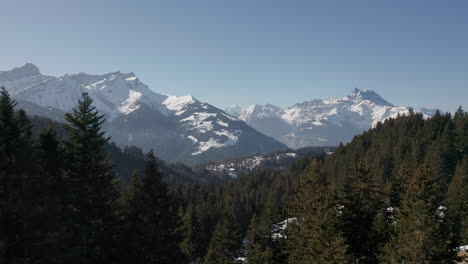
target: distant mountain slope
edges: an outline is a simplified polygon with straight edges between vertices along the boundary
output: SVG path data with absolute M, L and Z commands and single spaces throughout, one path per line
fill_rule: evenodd
M 109 154 L 109 159 L 112 163 L 115 176 L 122 181 L 129 181 L 134 170 L 135 170 L 141 175 L 144 173 L 145 155 L 140 148 L 132 146 L 123 148 L 120 148 L 113 143 L 115 142 L 106 143 L 106 150 Z M 168 163 L 158 159 L 160 169 L 165 181 L 174 186 L 178 185 L 187 184 L 198 182 L 220 183 L 225 180 L 218 175 L 207 171 L 200 171 L 179 163 Z M 56 131 L 59 137 L 66 137 L 66 132 L 63 126 L 63 124 L 44 117 L 32 116 L 30 120 L 32 124 L 33 137 L 36 138 L 41 131 L 52 125 Z
M 156 93 L 143 83 L 132 73 L 115 72 L 102 75 L 93 75 L 82 73 L 57 77 L 42 75 L 37 67 L 31 63 L 11 70 L 0 72 L 0 85 L 6 88 L 28 113 L 48 117 L 58 121 L 63 121 L 63 113 L 71 111 L 76 105 L 82 93 L 86 92 L 94 99 L 94 104 L 100 112 L 106 115 L 107 121 L 104 128 L 119 146 L 135 145 L 147 151 L 153 148 L 163 160 L 174 162 L 182 162 L 190 164 L 222 159 L 258 152 L 269 152 L 286 148 L 285 145 L 259 132 L 240 120 L 209 104 L 201 102 L 191 96 L 169 96 Z
M 323 155 L 327 156 L 333 153 L 336 149 L 336 147 L 308 147 L 295 150 L 289 149 L 268 153 L 258 154 L 254 154 L 246 156 L 219 161 L 212 161 L 206 164 L 202 164 L 196 167 L 195 166 L 195 171 L 208 171 L 210 174 L 217 175 L 221 178 L 235 178 L 252 172 L 261 169 L 269 169 L 273 171 L 286 171 L 290 165 L 294 162 L 305 158 L 309 160 L 316 156 Z
M 238 117 L 259 131 L 276 139 L 292 148 L 297 148 L 309 146 L 316 146 L 337 145 L 341 142 L 348 142 L 355 136 L 383 121 L 389 118 L 404 114 L 408 114 L 411 108 L 407 107 L 395 106 L 384 99 L 374 91 L 354 89 L 349 95 L 342 98 L 330 99 L 318 99 L 297 104 L 283 109 L 273 105 L 254 105 L 246 108 L 240 111 Z M 423 113 L 425 117 L 433 116 L 434 111 L 425 109 L 417 109 L 414 111 Z

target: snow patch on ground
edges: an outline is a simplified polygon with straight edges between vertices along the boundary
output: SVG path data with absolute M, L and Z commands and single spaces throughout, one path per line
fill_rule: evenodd
M 209 140 L 204 142 L 202 141 L 201 140 L 198 144 L 198 151 L 192 153 L 192 155 L 197 155 L 201 154 L 211 148 L 218 148 L 226 146 L 224 144 L 219 142 L 215 139 L 214 138 L 210 138 Z
M 193 152 L 192 155 L 198 155 L 212 148 L 220 148 L 230 146 L 235 144 L 238 142 L 238 138 L 242 131 L 237 131 L 239 130 L 233 131 L 222 130 L 220 131 L 214 131 L 214 135 L 215 134 L 219 136 L 224 136 L 220 139 L 211 138 L 207 141 L 198 141 L 198 147 L 197 151 Z M 225 136 L 228 139 L 224 139 Z M 196 141 L 192 139 L 194 142 Z
M 170 110 L 174 111 L 176 115 L 180 115 L 184 113 L 185 111 L 185 106 L 189 104 L 194 102 L 194 98 L 193 97 L 189 95 L 190 96 L 169 96 L 164 100 L 163 104 Z
M 233 145 L 237 143 L 238 141 L 238 135 L 241 134 L 241 131 L 233 131 L 233 132 L 225 130 L 220 130 L 222 131 L 214 131 L 215 134 L 221 136 L 226 136 L 227 138 L 227 140 L 223 143 L 226 145 Z
M 136 110 L 140 107 L 139 101 L 142 96 L 142 93 L 131 90 L 129 92 L 129 96 L 122 104 L 119 108 L 119 110 L 121 113 L 128 114 Z
M 220 120 L 216 122 L 218 123 L 218 124 L 222 126 L 227 127 L 229 126 L 229 124 Z
M 194 136 L 190 135 L 191 136 L 186 137 L 193 141 L 194 144 L 198 142 L 198 141 Z
M 195 113 L 190 116 L 179 121 L 184 124 L 182 125 L 185 127 L 193 131 L 195 131 L 199 133 L 206 133 L 209 131 L 213 130 L 213 121 L 207 119 L 211 117 L 215 117 L 216 115 L 217 114 L 209 113 Z

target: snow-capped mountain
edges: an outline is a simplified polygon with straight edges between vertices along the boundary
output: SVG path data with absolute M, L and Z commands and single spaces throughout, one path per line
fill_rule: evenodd
M 134 73 L 127 73 L 115 72 L 102 75 L 93 75 L 82 73 L 57 77 L 42 75 L 37 67 L 31 63 L 11 70 L 0 72 L 0 87 L 4 86 L 27 112 L 31 114 L 42 115 L 61 121 L 64 112 L 68 112 L 75 107 L 83 92 L 87 92 L 94 100 L 94 104 L 100 112 L 105 114 L 107 119 L 104 128 L 116 143 L 122 146 L 129 145 L 135 145 L 147 150 L 153 149 L 163 159 L 170 161 L 180 161 L 192 164 L 212 160 L 223 159 L 256 152 L 261 153 L 284 149 L 286 146 L 252 128 L 244 122 L 209 104 L 201 102 L 191 96 L 168 96 L 154 92 L 137 78 Z
M 347 142 L 351 140 L 353 136 L 359 134 L 368 129 L 389 118 L 393 118 L 400 114 L 408 114 L 411 108 L 407 107 L 394 106 L 372 90 L 364 90 L 354 89 L 350 94 L 342 98 L 330 99 L 317 99 L 296 104 L 292 106 L 283 109 L 272 105 L 253 105 L 242 110 L 237 117 L 244 121 L 261 132 L 274 138 L 292 148 L 298 148 L 308 146 L 315 146 L 336 145 L 342 142 Z M 426 117 L 432 115 L 435 111 L 424 109 L 417 109 L 414 111 L 423 113 Z

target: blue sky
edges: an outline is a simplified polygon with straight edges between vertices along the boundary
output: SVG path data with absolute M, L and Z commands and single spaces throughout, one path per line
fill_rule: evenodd
M 113 71 L 134 72 L 156 92 L 177 95 L 191 94 L 200 99 L 222 108 L 231 104 L 245 106 L 256 103 L 269 103 L 285 106 L 315 98 L 340 97 L 349 93 L 353 88 L 372 89 L 394 104 L 433 108 L 454 111 L 459 104 L 468 110 L 468 0 L 437 1 L 429 0 L 325 0 L 321 1 L 305 0 L 150 0 L 146 1 L 90 0 L 0 0 L 0 71 L 31 62 L 38 65 L 43 73 L 58 76 L 67 73 L 85 72 L 102 74 Z

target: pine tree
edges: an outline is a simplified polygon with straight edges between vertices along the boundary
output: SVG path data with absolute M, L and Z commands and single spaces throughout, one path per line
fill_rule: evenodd
M 259 224 L 258 222 L 257 215 L 254 213 L 252 216 L 248 229 L 246 235 L 247 242 L 249 243 L 253 242 L 256 236 L 258 224 Z
M 42 227 L 37 229 L 34 228 L 36 218 L 40 210 L 34 196 L 37 190 L 34 180 L 35 171 L 35 166 L 31 128 L 30 123 L 23 110 L 15 111 L 16 104 L 11 98 L 6 90 L 3 87 L 0 92 L 0 131 L 2 131 L 0 146 L 2 160 L 0 163 L 0 216 L 1 220 L 0 235 L 0 242 L 2 246 L 0 250 L 0 262 L 5 263 L 14 263 L 28 261 L 33 261 L 40 262 L 44 255 L 36 252 L 41 239 L 41 233 Z
M 145 233 L 145 227 L 143 224 L 142 215 L 140 211 L 141 208 L 139 198 L 141 187 L 141 180 L 136 170 L 133 170 L 130 182 L 124 184 L 121 190 L 118 200 L 118 210 L 120 231 L 118 237 L 118 259 L 116 263 L 144 263 L 142 248 L 138 245 L 140 242 L 140 236 Z
M 67 220 L 66 215 L 66 204 L 63 202 L 66 201 L 68 186 L 63 172 L 64 168 L 63 152 L 60 140 L 57 136 L 56 132 L 52 126 L 48 126 L 45 130 L 40 132 L 37 143 L 35 147 L 37 153 L 38 167 L 38 177 L 36 183 L 41 188 L 36 192 L 35 197 L 42 205 L 42 221 L 46 220 L 45 226 L 43 231 L 45 234 L 43 239 L 42 250 L 47 253 L 47 263 L 63 263 L 62 254 L 68 249 L 63 247 L 63 243 L 68 238 L 64 227 Z M 37 222 L 41 221 L 39 218 Z
M 263 263 L 264 261 L 264 256 L 263 254 L 264 250 L 261 244 L 260 243 L 256 243 L 257 237 L 257 229 L 259 224 L 258 221 L 256 214 L 254 214 L 251 219 L 248 230 L 247 231 L 246 237 L 247 241 L 247 251 L 246 258 L 248 263 L 254 264 L 259 263 Z
M 459 246 L 468 244 L 468 155 L 463 161 L 459 162 L 456 168 L 454 176 L 449 186 L 447 196 L 445 203 L 447 207 L 445 220 L 448 222 L 451 235 L 451 248 L 455 248 Z
M 249 241 L 249 245 L 247 257 L 248 262 L 253 264 L 262 263 L 270 264 L 279 263 L 283 263 L 287 260 L 283 253 L 284 239 L 280 234 L 282 230 L 278 223 L 282 220 L 278 211 L 276 199 L 270 194 L 265 204 L 259 225 L 254 222 L 252 223 L 252 227 L 254 234 L 251 234 L 253 240 Z M 255 219 L 251 220 L 255 221 Z
M 231 206 L 227 206 L 224 210 L 220 220 L 216 225 L 215 229 L 212 236 L 204 263 L 207 264 L 229 264 L 236 263 L 236 258 L 238 257 L 242 243 L 242 239 L 241 235 L 240 228 L 235 218 L 233 210 Z
M 445 231 L 441 227 L 441 215 L 437 213 L 439 206 L 436 192 L 438 188 L 434 187 L 434 182 L 429 179 L 429 173 L 427 169 L 419 168 L 408 184 L 408 188 L 403 198 L 398 219 L 395 225 L 395 234 L 385 246 L 381 256 L 379 258 L 382 263 L 389 263 L 393 264 L 402 263 L 453 263 L 453 259 L 441 259 L 448 251 L 445 238 L 441 234 Z
M 183 255 L 180 250 L 179 245 L 181 241 L 181 235 L 179 231 L 180 220 L 177 214 L 177 207 L 174 200 L 169 191 L 168 185 L 164 183 L 155 157 L 152 151 L 146 155 L 146 161 L 144 175 L 140 186 L 135 176 L 132 184 L 130 188 L 132 189 L 128 204 L 128 214 L 125 221 L 130 228 L 125 239 L 125 246 L 130 258 L 133 263 L 155 263 L 159 264 L 172 263 L 181 263 L 183 260 Z
M 70 257 L 69 263 L 77 262 L 84 263 L 101 263 L 111 256 L 111 243 L 113 239 L 112 227 L 115 226 L 115 220 L 114 208 L 117 197 L 117 192 L 114 184 L 115 180 L 111 164 L 107 158 L 108 154 L 104 148 L 109 139 L 100 128 L 105 121 L 104 116 L 100 114 L 92 104 L 92 99 L 84 92 L 76 110 L 74 108 L 72 113 L 67 113 L 65 117 L 67 122 L 64 126 L 67 133 L 67 138 L 65 142 L 66 162 L 66 174 L 70 183 L 68 202 L 69 214 L 70 219 L 67 227 L 72 234 L 69 246 Z
M 463 155 L 468 155 L 468 113 L 463 110 L 460 106 L 454 115 L 453 120 L 455 128 L 454 129 L 455 136 L 454 141 L 454 147 L 457 154 L 459 160 Z
M 343 230 L 347 240 L 349 242 L 351 251 L 356 258 L 370 258 L 374 255 L 372 243 L 370 239 L 371 229 L 375 218 L 381 207 L 381 194 L 380 187 L 374 181 L 373 176 L 367 165 L 363 161 L 359 161 L 355 166 L 348 178 L 344 187 L 343 206 Z
M 2 141 L 0 144 L 2 152 L 1 153 L 2 158 L 0 161 L 1 166 L 0 173 L 1 179 L 0 204 L 1 202 L 0 211 L 1 221 L 0 240 L 2 245 L 0 253 L 2 254 L 1 257 L 0 262 L 5 263 L 12 263 L 17 254 L 19 255 L 15 246 L 18 240 L 16 235 L 19 228 L 18 222 L 21 220 L 15 217 L 16 206 L 18 202 L 17 186 L 18 186 L 16 177 L 14 175 L 14 155 L 11 143 L 17 133 L 17 130 L 14 126 L 14 108 L 16 105 L 11 99 L 7 91 L 3 87 L 0 93 L 0 127 L 2 132 L 0 138 Z
M 257 243 L 253 242 L 249 244 L 248 249 L 247 255 L 246 260 L 247 258 L 247 263 L 252 264 L 261 264 L 270 263 L 271 256 L 271 252 L 267 249 L 266 251 L 265 248 L 264 249 L 260 243 Z
M 411 178 L 412 172 L 410 168 L 407 163 L 403 163 L 400 167 L 397 174 L 395 178 L 391 183 L 391 186 L 387 196 L 388 196 L 388 198 L 386 202 L 389 208 L 390 207 L 399 207 L 401 202 L 402 194 L 403 196 L 406 190 L 407 181 Z
M 201 259 L 204 255 L 203 240 L 203 234 L 199 220 L 198 215 L 195 210 L 193 206 L 189 206 L 185 215 L 183 219 L 183 223 L 182 228 L 184 237 L 181 244 L 182 253 L 186 254 L 189 263 L 200 263 Z
M 396 207 L 391 207 L 387 208 L 383 208 L 379 211 L 374 220 L 372 224 L 369 235 L 369 240 L 372 241 L 370 251 L 373 252 L 371 256 L 365 258 L 365 263 L 378 263 L 378 258 L 382 253 L 385 249 L 384 247 L 388 242 L 393 234 L 393 226 L 396 216 L 395 212 Z
M 300 178 L 299 185 L 300 187 L 290 207 L 290 215 L 294 216 L 296 220 L 288 225 L 288 246 L 290 250 L 289 261 L 290 264 L 309 263 L 347 263 L 351 260 L 347 252 L 348 246 L 340 231 L 340 214 L 335 191 L 331 188 L 327 179 L 321 171 L 321 161 L 314 160 L 306 173 Z
M 335 264 L 344 263 L 352 263 L 352 259 L 348 252 L 349 247 L 339 228 L 340 223 L 337 214 L 336 207 L 327 209 L 321 216 L 314 227 L 314 237 L 306 247 L 306 250 L 309 254 L 302 263 L 312 264 L 331 263 Z

